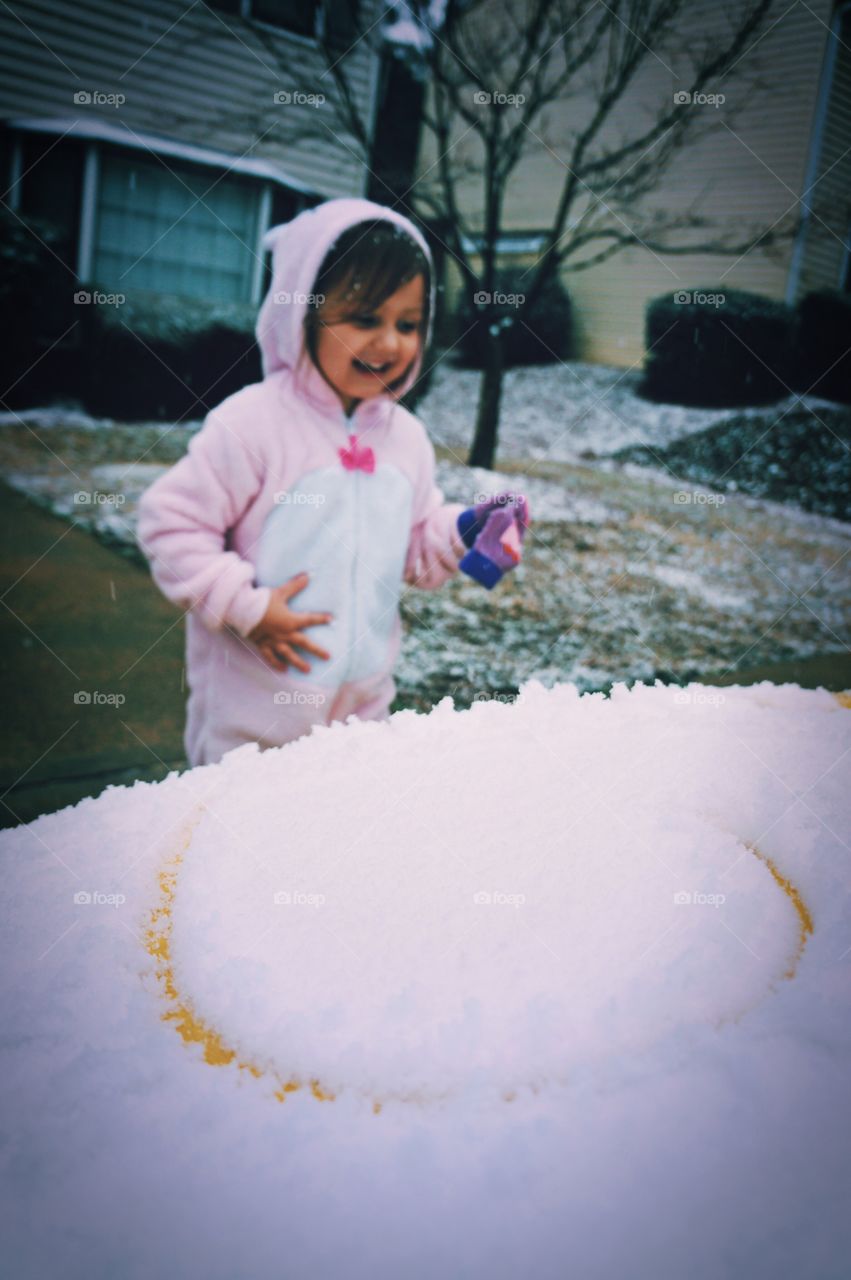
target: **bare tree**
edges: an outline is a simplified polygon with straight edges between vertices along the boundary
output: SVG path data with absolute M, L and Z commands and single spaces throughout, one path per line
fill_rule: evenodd
M 720 226 L 701 213 L 701 192 L 687 208 L 666 209 L 652 199 L 676 157 L 703 135 L 721 127 L 719 112 L 688 109 L 728 85 L 732 76 L 747 82 L 729 122 L 763 89 L 752 52 L 766 30 L 776 0 L 736 0 L 709 31 L 696 29 L 688 0 L 447 0 L 446 5 L 410 0 L 394 17 L 407 23 L 409 40 L 397 47 L 429 90 L 421 117 L 431 137 L 436 158 L 405 193 L 388 189 L 387 204 L 400 204 L 436 231 L 456 263 L 468 296 L 485 295 L 480 318 L 486 333 L 485 357 L 470 464 L 490 468 L 495 458 L 506 346 L 511 325 L 529 323 L 546 287 L 558 273 L 588 269 L 635 245 L 658 254 L 735 254 L 776 246 L 795 229 L 789 220 L 773 227 Z M 563 163 L 564 179 L 556 193 L 540 255 L 531 269 L 523 307 L 510 314 L 498 306 L 498 242 L 504 234 L 507 195 L 525 157 L 545 147 Z M 346 142 L 370 162 L 371 130 L 347 76 L 347 50 L 320 37 L 331 104 Z M 364 39 L 378 51 L 383 37 L 381 23 L 367 27 L 351 0 L 337 0 L 333 13 L 346 11 L 351 48 Z M 638 111 L 628 96 L 640 85 L 656 96 L 649 111 Z M 481 200 L 470 202 L 471 178 L 479 187 Z M 667 67 L 667 79 L 649 73 Z

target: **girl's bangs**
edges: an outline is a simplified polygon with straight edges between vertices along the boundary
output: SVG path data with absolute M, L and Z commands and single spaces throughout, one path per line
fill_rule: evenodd
M 335 310 L 338 306 L 346 319 L 361 313 L 374 311 L 404 284 L 421 274 L 425 281 L 423 327 L 425 333 L 429 302 L 430 274 L 428 262 L 418 245 L 399 227 L 382 220 L 376 223 L 357 224 L 346 231 L 330 249 L 317 277 L 314 292 L 330 301 Z

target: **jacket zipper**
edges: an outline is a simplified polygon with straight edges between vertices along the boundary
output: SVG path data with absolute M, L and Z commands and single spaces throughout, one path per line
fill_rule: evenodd
M 347 662 L 342 682 L 347 682 L 355 659 L 354 649 L 358 635 L 357 583 L 358 579 L 358 559 L 360 551 L 361 532 L 360 507 L 361 471 L 358 469 L 347 473 L 351 476 L 353 544 L 350 585 L 351 596 L 350 619 L 350 634 L 347 652 Z M 359 404 L 349 419 L 343 412 L 343 423 L 346 436 L 346 444 L 348 447 L 350 434 L 359 435 L 353 427 Z

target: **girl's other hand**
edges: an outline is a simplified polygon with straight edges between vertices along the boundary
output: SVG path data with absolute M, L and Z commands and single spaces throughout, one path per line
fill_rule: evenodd
M 327 613 L 304 613 L 291 610 L 288 603 L 292 596 L 304 589 L 309 581 L 307 573 L 301 573 L 271 591 L 269 605 L 262 619 L 247 638 L 259 648 L 266 661 L 276 670 L 286 671 L 291 664 L 307 674 L 311 667 L 297 651 L 296 646 L 322 659 L 330 659 L 330 654 L 315 644 L 303 634 L 303 628 L 327 623 L 332 620 L 332 615 Z
M 473 547 L 493 512 L 507 510 L 513 513 L 521 544 L 530 524 L 529 504 L 525 495 L 511 491 L 503 491 L 496 494 L 484 496 L 481 500 L 465 510 L 459 515 L 457 526 L 465 545 L 469 548 Z

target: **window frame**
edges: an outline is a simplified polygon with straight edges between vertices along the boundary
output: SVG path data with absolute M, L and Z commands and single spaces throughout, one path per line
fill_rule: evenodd
M 310 47 L 315 48 L 325 33 L 325 8 L 321 0 L 317 3 L 315 27 L 313 35 L 306 35 L 300 32 L 296 32 L 283 25 L 272 23 L 266 20 L 255 17 L 252 12 L 253 0 L 239 0 L 237 13 L 231 15 L 250 22 L 254 25 L 272 33 L 279 37 L 284 36 Z

